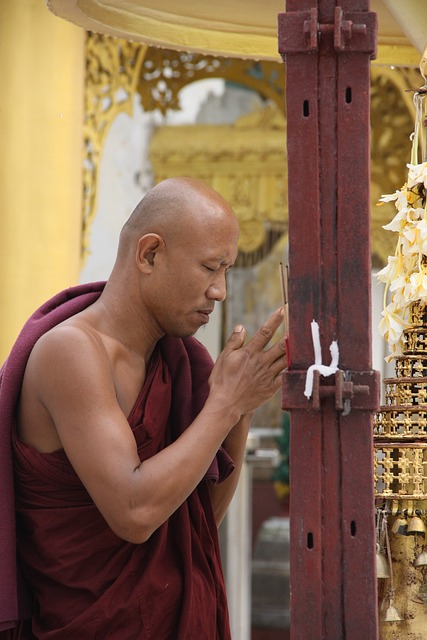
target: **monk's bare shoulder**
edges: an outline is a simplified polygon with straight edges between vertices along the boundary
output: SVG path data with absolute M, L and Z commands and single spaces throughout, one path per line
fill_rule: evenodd
M 73 322 L 67 321 L 55 327 L 42 336 L 35 345 L 28 361 L 24 381 L 28 379 L 35 388 L 43 389 L 45 380 L 49 381 L 50 388 L 54 387 L 57 392 L 61 382 L 66 385 L 72 383 L 74 377 L 81 378 L 86 378 L 95 373 L 99 376 L 110 371 L 109 358 L 105 345 L 99 332 L 83 321 L 77 320 Z
M 23 441 L 33 446 L 39 451 L 48 452 L 61 448 L 61 443 L 55 424 L 56 416 L 62 412 L 69 412 L 75 402 L 79 402 L 83 408 L 86 395 L 93 395 L 98 387 L 102 387 L 104 393 L 114 394 L 114 386 L 111 373 L 110 361 L 100 334 L 84 322 L 78 320 L 74 322 L 67 321 L 55 327 L 43 335 L 36 343 L 30 355 L 23 380 L 18 413 L 18 434 Z
M 28 361 L 27 370 L 34 366 L 36 369 L 40 366 L 61 367 L 65 364 L 74 364 L 78 366 L 79 362 L 88 364 L 87 358 L 96 360 L 106 358 L 107 353 L 100 333 L 86 322 L 77 319 L 73 321 L 68 320 L 58 325 L 43 335 L 35 345 Z

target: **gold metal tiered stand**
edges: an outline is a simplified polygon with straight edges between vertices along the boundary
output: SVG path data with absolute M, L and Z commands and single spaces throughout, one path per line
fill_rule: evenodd
M 395 357 L 395 378 L 384 379 L 385 391 L 385 403 L 374 415 L 374 475 L 378 522 L 385 518 L 387 548 L 377 549 L 388 557 L 389 568 L 385 575 L 378 574 L 379 579 L 380 640 L 416 640 L 427 637 L 427 557 L 426 553 L 427 463 L 427 308 L 423 302 L 413 302 L 410 308 L 410 327 L 404 331 L 404 348 L 403 355 Z
M 385 379 L 385 403 L 374 416 L 375 484 L 376 498 L 420 500 L 427 499 L 427 312 L 427 308 L 424 303 L 416 302 L 411 304 L 410 315 L 410 322 L 412 326 L 404 331 L 406 347 L 402 356 L 395 357 L 395 369 L 396 377 Z

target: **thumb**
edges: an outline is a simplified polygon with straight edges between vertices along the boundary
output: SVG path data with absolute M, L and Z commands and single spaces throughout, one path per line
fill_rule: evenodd
M 233 332 L 230 336 L 227 342 L 227 346 L 232 349 L 239 349 L 243 345 L 246 335 L 246 331 L 243 325 L 240 324 L 235 326 Z

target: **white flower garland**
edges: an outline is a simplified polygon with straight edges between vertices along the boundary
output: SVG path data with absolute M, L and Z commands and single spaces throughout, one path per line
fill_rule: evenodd
M 416 93 L 414 99 L 417 113 L 415 130 L 412 136 L 412 149 L 411 162 L 408 166 L 408 180 L 399 192 L 381 197 L 379 204 L 394 201 L 397 213 L 391 222 L 382 228 L 398 233 L 398 238 L 395 255 L 388 258 L 388 264 L 376 275 L 379 280 L 386 283 L 383 308 L 379 331 L 388 343 L 390 354 L 385 360 L 391 361 L 394 357 L 402 354 L 405 343 L 403 331 L 412 326 L 408 319 L 411 303 L 419 301 L 427 305 L 427 204 L 426 200 L 427 186 L 427 161 L 418 164 L 418 150 L 422 129 L 423 95 Z M 391 301 L 387 306 L 387 294 L 389 290 L 391 294 Z

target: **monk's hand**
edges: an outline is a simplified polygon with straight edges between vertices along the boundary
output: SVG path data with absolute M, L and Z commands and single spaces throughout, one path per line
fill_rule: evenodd
M 245 330 L 240 324 L 235 328 L 226 345 L 214 366 L 210 379 L 211 394 L 218 394 L 224 403 L 243 414 L 250 412 L 267 402 L 281 387 L 281 372 L 286 368 L 286 344 L 284 338 L 272 346 L 270 343 L 277 330 L 283 322 L 283 311 L 281 307 L 271 315 L 251 339 L 245 344 Z

